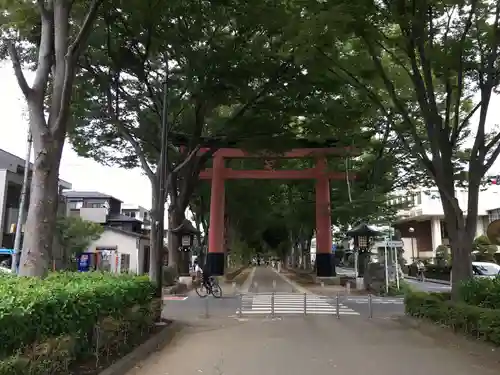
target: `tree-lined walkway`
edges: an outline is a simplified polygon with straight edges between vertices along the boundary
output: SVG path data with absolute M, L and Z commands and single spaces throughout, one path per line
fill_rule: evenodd
M 257 373 L 281 375 L 326 374 L 356 374 L 389 375 L 403 373 L 410 375 L 444 374 L 467 375 L 478 372 L 483 375 L 498 374 L 498 369 L 460 350 L 442 347 L 433 340 L 412 329 L 404 327 L 397 322 L 356 319 L 313 318 L 308 319 L 256 320 L 217 326 L 209 330 L 204 327 L 194 328 L 175 339 L 173 345 L 155 354 L 126 375 L 171 375 L 228 374 L 253 375 Z

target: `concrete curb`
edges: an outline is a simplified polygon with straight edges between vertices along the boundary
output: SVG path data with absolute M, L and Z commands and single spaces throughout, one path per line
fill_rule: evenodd
M 297 283 L 293 281 L 286 276 L 280 273 L 275 269 L 271 267 L 270 267 L 274 272 L 282 278 L 282 279 L 296 290 L 301 293 L 308 294 L 314 294 L 314 293 L 304 287 L 301 286 Z
M 425 281 L 426 282 L 438 284 L 445 285 L 450 285 L 450 282 L 445 280 L 431 279 L 426 278 Z M 412 276 L 409 276 L 405 275 L 405 279 L 417 280 L 417 278 Z
M 169 325 L 164 328 L 164 329 L 133 350 L 128 354 L 99 373 L 99 375 L 122 375 L 126 373 L 137 365 L 137 363 L 148 358 L 153 353 L 162 349 L 170 343 L 178 332 L 181 330 L 182 326 L 180 323 L 174 321 Z

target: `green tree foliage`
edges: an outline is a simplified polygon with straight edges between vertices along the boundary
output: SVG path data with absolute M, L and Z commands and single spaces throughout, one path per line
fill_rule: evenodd
M 105 229 L 99 224 L 85 220 L 79 217 L 69 217 L 63 216 L 58 218 L 56 225 L 56 243 L 61 247 L 63 260 L 66 265 L 78 254 L 86 250 L 91 243 L 99 238 Z
M 300 104 L 290 99 L 289 92 L 301 89 L 301 68 L 294 64 L 294 50 L 287 44 L 288 24 L 293 20 L 287 16 L 284 4 L 273 2 L 262 2 L 257 6 L 241 1 L 228 3 L 168 1 L 131 1 L 123 4 L 119 10 L 108 10 L 98 24 L 98 32 L 93 34 L 88 51 L 82 61 L 82 72 L 76 92 L 80 100 L 75 107 L 75 125 L 70 135 L 73 145 L 80 155 L 91 157 L 101 162 L 130 168 L 140 166 L 151 181 L 154 193 L 158 182 L 159 135 L 163 109 L 164 81 L 167 88 L 166 113 L 170 135 L 168 160 L 170 228 L 176 228 L 181 225 L 200 171 L 219 146 L 260 135 L 252 140 L 259 144 L 271 139 L 270 135 L 281 135 L 293 112 L 300 113 Z M 153 194 L 153 217 L 161 217 L 164 212 L 156 212 L 159 197 Z M 176 264 L 177 252 L 169 251 L 170 264 Z M 198 153 L 198 149 L 206 143 L 210 150 L 204 154 Z M 169 247 L 177 248 L 174 236 L 169 241 Z
M 0 59 L 9 58 L 12 63 L 14 73 L 28 106 L 30 130 L 32 134 L 35 157 L 34 161 L 29 208 L 19 274 L 25 276 L 43 276 L 47 272 L 54 234 L 57 213 L 59 166 L 71 113 L 70 106 L 78 60 L 85 47 L 90 34 L 102 0 L 82 1 L 49 0 L 27 1 L 1 0 L 0 5 Z M 34 78 L 32 84 L 28 84 L 23 71 L 23 67 L 34 70 Z
M 368 100 L 378 108 L 391 135 L 410 158 L 407 162 L 411 169 L 422 170 L 439 190 L 451 244 L 454 268 L 453 289 L 455 298 L 458 284 L 472 275 L 470 253 L 476 226 L 478 195 L 482 178 L 500 153 L 500 135 L 499 131 L 487 132 L 486 121 L 491 98 L 499 83 L 499 33 L 500 3 L 486 0 L 448 1 L 396 1 L 335 2 L 323 3 L 309 3 L 305 18 L 315 29 L 308 36 L 308 55 L 323 59 L 326 70 L 337 77 L 344 77 L 346 84 L 365 94 Z M 456 197 L 455 187 L 463 182 L 467 184 L 469 191 L 466 218 Z

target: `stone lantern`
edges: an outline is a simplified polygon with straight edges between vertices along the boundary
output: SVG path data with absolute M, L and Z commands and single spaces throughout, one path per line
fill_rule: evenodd
M 179 251 L 179 276 L 189 276 L 189 267 L 191 260 L 191 252 L 195 243 L 195 237 L 201 233 L 193 226 L 190 220 L 185 219 L 182 224 L 178 230 L 172 230 L 172 233 L 178 237 L 179 241 L 179 246 L 177 250 Z
M 358 276 L 363 278 L 366 264 L 369 260 L 370 256 L 370 248 L 376 237 L 383 236 L 383 233 L 372 228 L 365 223 L 361 223 L 346 233 L 348 236 L 353 238 L 354 242 L 354 246 L 355 256 L 357 258 Z

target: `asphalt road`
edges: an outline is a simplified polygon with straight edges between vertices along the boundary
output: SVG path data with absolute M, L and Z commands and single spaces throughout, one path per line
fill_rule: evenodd
M 296 292 L 292 286 L 288 283 L 274 271 L 269 267 L 261 266 L 256 268 L 251 286 L 249 289 L 249 293 L 270 293 L 274 292 L 281 293 L 289 293 Z
M 413 288 L 421 291 L 430 292 L 448 292 L 452 289 L 449 285 L 436 283 L 428 281 L 422 282 L 413 279 L 405 278 L 405 281 L 409 283 Z M 337 267 L 337 274 L 342 275 L 353 277 L 355 276 L 354 270 L 350 268 Z

